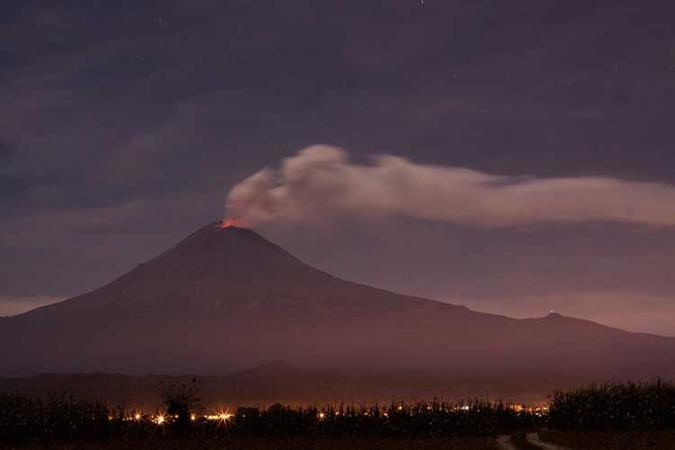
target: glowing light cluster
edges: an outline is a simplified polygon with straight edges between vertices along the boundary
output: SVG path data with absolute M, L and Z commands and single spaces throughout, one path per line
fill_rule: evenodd
M 412 416 L 434 411 L 447 413 L 456 412 L 468 412 L 474 409 L 480 411 L 481 407 L 477 405 L 469 404 L 441 405 L 421 404 L 416 408 L 408 408 L 403 404 L 395 404 L 389 411 L 376 409 L 365 409 L 348 413 L 327 409 L 316 411 L 316 417 L 318 421 L 328 420 L 330 416 L 351 415 L 355 414 L 367 417 L 375 417 L 380 416 L 389 419 L 392 414 L 397 415 L 403 414 Z M 146 421 L 162 426 L 180 419 L 179 415 L 170 415 L 165 412 L 152 415 L 144 415 L 141 410 L 131 410 L 130 414 L 117 416 L 109 415 L 107 420 L 133 421 L 137 422 Z M 189 413 L 189 420 L 193 422 L 202 421 L 215 421 L 223 424 L 229 422 L 236 416 L 228 410 L 219 410 L 221 411 L 200 416 L 194 413 Z M 545 405 L 529 406 L 522 404 L 511 404 L 506 407 L 516 413 L 527 413 L 542 417 L 548 412 L 549 407 Z M 246 418 L 243 413 L 240 418 Z
M 227 422 L 227 421 L 231 420 L 234 415 L 228 411 L 222 411 L 216 414 L 205 415 L 204 417 L 206 420 L 217 421 Z

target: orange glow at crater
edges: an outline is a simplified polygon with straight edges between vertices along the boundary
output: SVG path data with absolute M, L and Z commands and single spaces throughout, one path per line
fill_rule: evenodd
M 239 226 L 239 222 L 234 218 L 226 218 L 222 220 L 220 227 L 222 228 L 226 228 L 234 226 Z

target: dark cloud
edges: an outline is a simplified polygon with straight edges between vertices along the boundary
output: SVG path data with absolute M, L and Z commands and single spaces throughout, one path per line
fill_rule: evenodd
M 1 295 L 61 297 L 104 282 L 222 213 L 228 188 L 260 169 L 317 142 L 348 148 L 357 164 L 376 153 L 394 154 L 424 164 L 464 167 L 493 174 L 543 177 L 598 176 L 661 183 L 675 183 L 674 130 L 670 121 L 675 114 L 675 39 L 672 2 L 661 0 L 650 2 L 649 7 L 635 0 L 502 2 L 485 0 L 394 0 L 317 2 L 308 0 L 148 1 L 6 1 L 0 19 L 0 277 Z M 505 294 L 534 291 L 538 285 L 563 286 L 576 276 L 557 276 L 555 266 L 526 278 L 526 268 L 549 267 L 551 256 L 535 245 L 523 245 L 524 236 L 459 228 L 431 231 L 426 224 L 418 230 L 419 242 L 436 242 L 422 247 L 435 256 L 401 253 L 437 281 L 426 284 L 403 276 L 404 268 L 383 269 L 391 260 L 387 244 L 373 245 L 368 265 L 357 271 L 345 269 L 361 244 L 376 238 L 343 234 L 341 244 L 353 253 L 304 253 L 305 242 L 312 234 L 274 232 L 287 245 L 319 263 L 360 279 L 440 297 L 454 295 L 451 281 L 442 282 L 432 267 L 446 267 L 445 279 L 461 278 L 462 296 L 500 285 L 502 277 L 513 277 Z M 661 274 L 660 264 L 675 262 L 667 251 L 670 233 L 651 235 L 643 249 L 629 244 L 633 231 L 622 228 L 610 234 L 597 233 L 592 242 L 583 239 L 585 228 L 547 230 L 551 242 L 579 240 L 616 266 L 640 254 L 640 264 Z M 469 273 L 449 255 L 457 240 L 474 243 L 454 250 L 480 268 L 482 261 L 519 261 L 518 276 L 493 263 Z M 673 287 L 640 268 L 627 288 L 643 291 L 650 283 L 663 286 L 657 298 Z M 562 260 L 572 268 L 595 260 L 570 251 Z M 400 223 L 376 228 L 392 242 Z M 599 289 L 604 282 L 587 282 L 585 289 Z M 615 267 L 606 276 L 626 273 Z

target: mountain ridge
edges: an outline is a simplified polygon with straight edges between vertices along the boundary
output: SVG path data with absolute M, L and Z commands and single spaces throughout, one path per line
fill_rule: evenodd
M 344 280 L 308 265 L 251 229 L 232 227 L 222 228 L 217 221 L 201 228 L 166 251 L 91 292 L 17 316 L 2 318 L 0 330 L 0 352 L 6 356 L 0 375 L 51 372 L 103 371 L 126 373 L 228 373 L 279 359 L 307 370 L 341 371 L 366 375 L 409 372 L 419 369 L 438 376 L 458 377 L 493 375 L 584 374 L 606 376 L 669 376 L 675 373 L 675 339 L 630 332 L 556 314 L 540 318 L 520 319 L 474 311 L 466 307 L 396 293 Z

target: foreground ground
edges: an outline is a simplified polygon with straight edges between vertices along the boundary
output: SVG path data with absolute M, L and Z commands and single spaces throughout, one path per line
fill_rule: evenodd
M 29 445 L 0 447 L 4 450 L 138 450 L 317 450 L 478 450 L 495 450 L 495 439 L 487 438 L 441 438 L 429 440 L 421 439 L 396 439 L 374 438 L 343 439 L 261 438 L 237 438 L 214 441 L 196 439 L 192 440 L 164 439 L 133 441 L 113 441 L 101 443 L 86 443 L 43 445 Z
M 675 449 L 675 431 L 662 431 L 660 432 L 542 432 L 541 435 L 546 441 L 567 447 L 573 450 L 671 450 Z
M 128 441 L 122 440 L 113 440 L 105 442 L 88 442 L 69 444 L 31 444 L 18 446 L 0 445 L 1 450 L 383 450 L 495 450 L 500 449 L 495 439 L 489 438 L 466 438 L 411 439 L 359 438 L 354 439 L 268 438 L 242 438 L 222 439 L 217 441 L 200 439 L 183 440 L 179 439 L 152 439 Z M 541 432 L 541 437 L 547 442 L 555 444 L 570 450 L 675 450 L 675 431 L 642 433 L 636 432 Z M 514 434 L 509 442 L 516 450 L 536 450 L 540 448 L 527 442 L 524 434 Z

